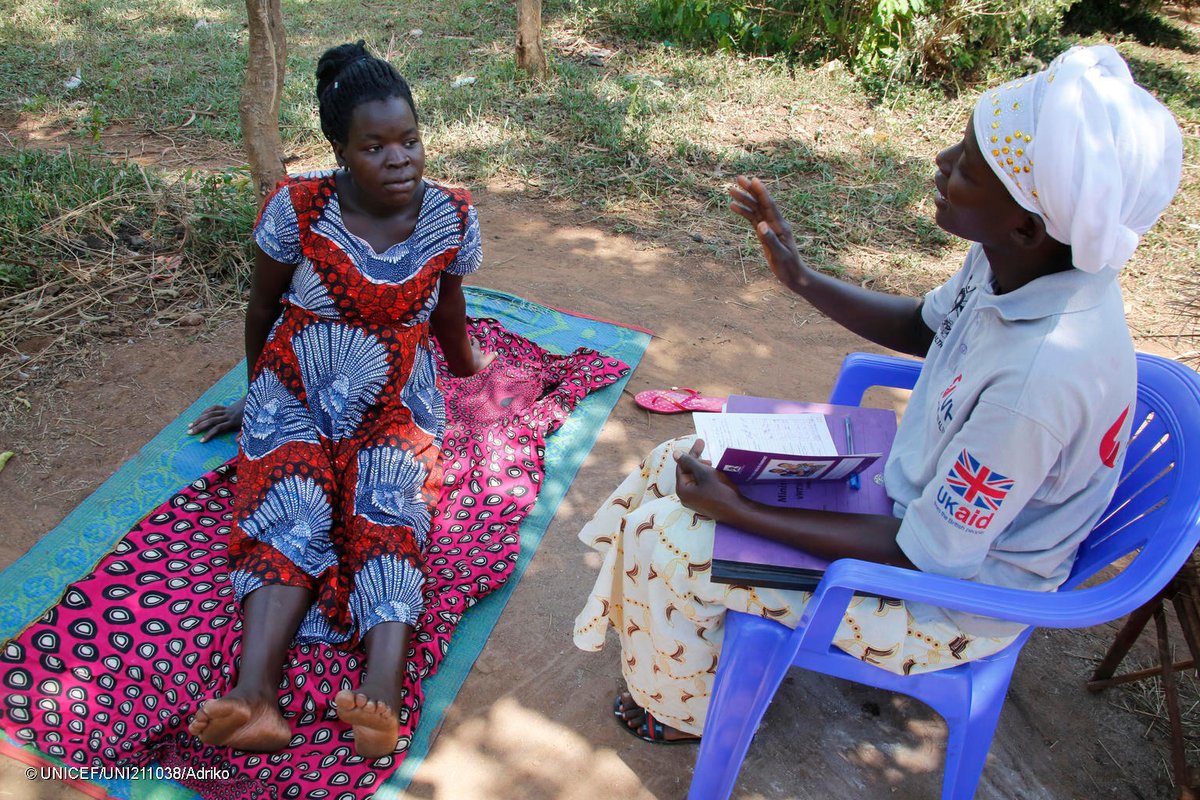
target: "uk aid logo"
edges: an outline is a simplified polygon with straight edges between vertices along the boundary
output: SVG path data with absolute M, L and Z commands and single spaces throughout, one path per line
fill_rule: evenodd
M 1014 485 L 1014 480 L 995 472 L 972 456 L 964 449 L 957 459 L 937 493 L 937 503 L 942 515 L 969 529 L 984 530 L 989 526 L 1001 504 Z
M 947 424 L 953 420 L 954 399 L 953 394 L 955 390 L 959 385 L 962 379 L 962 375 L 960 372 L 949 384 L 942 394 L 937 409 L 937 417 L 936 421 L 939 432 L 944 433 Z

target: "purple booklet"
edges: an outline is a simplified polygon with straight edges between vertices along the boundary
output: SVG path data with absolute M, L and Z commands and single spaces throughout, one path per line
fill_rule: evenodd
M 844 480 L 855 474 L 860 474 L 882 454 L 876 453 L 860 453 L 824 456 L 772 453 L 729 447 L 724 451 L 716 467 L 737 483 L 779 480 Z
M 870 514 L 891 514 L 892 504 L 883 488 L 881 472 L 897 428 L 895 413 L 891 410 L 799 402 L 735 395 L 728 398 L 727 411 L 744 413 L 784 413 L 815 412 L 824 414 L 834 441 L 840 451 L 846 447 L 845 420 L 850 417 L 856 449 L 881 455 L 863 468 L 860 474 L 860 489 L 852 489 L 846 481 L 814 480 L 762 480 L 741 485 L 739 490 L 746 496 L 770 505 Z M 719 523 L 716 527 L 711 575 L 714 581 L 777 588 L 810 590 L 816 586 L 828 562 L 793 547 Z

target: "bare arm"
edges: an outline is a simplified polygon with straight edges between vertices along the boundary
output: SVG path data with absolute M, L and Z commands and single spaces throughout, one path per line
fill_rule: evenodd
M 739 176 L 735 187 L 730 190 L 730 208 L 752 224 L 763 248 L 768 264 L 778 280 L 792 291 L 800 295 L 820 311 L 853 332 L 871 341 L 894 350 L 918 356 L 925 356 L 934 334 L 921 319 L 922 300 L 868 290 L 813 270 L 799 255 L 790 226 L 779 210 L 761 180 Z
M 496 353 L 482 353 L 468 335 L 466 328 L 466 303 L 462 288 L 463 277 L 443 272 L 440 277 L 439 299 L 430 319 L 432 331 L 442 349 L 447 365 L 452 373 L 459 377 L 469 376 L 485 368 L 495 359 Z
M 273 259 L 256 245 L 255 250 L 255 264 L 247 307 L 244 337 L 247 362 L 248 380 L 253 380 L 255 366 L 267 339 L 270 330 L 282 311 L 282 298 L 290 284 L 296 265 L 282 263 Z
M 698 458 L 704 443 L 698 439 L 689 453 L 677 452 L 676 492 L 684 505 L 713 519 L 801 549 L 825 559 L 852 558 L 916 569 L 895 541 L 902 520 L 891 516 L 854 514 L 770 506 L 745 498 L 725 476 Z
M 247 360 L 248 380 L 253 380 L 255 367 L 272 326 L 282 311 L 282 297 L 289 285 L 296 266 L 274 260 L 256 245 L 255 250 L 255 263 L 246 314 L 244 340 Z M 245 401 L 244 397 L 228 406 L 217 405 L 204 410 L 198 418 L 189 425 L 189 434 L 201 434 L 201 441 L 205 442 L 222 433 L 239 430 L 241 425 Z

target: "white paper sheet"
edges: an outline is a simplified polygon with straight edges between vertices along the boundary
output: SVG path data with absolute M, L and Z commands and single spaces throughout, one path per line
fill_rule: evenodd
M 703 458 L 718 463 L 725 449 L 731 447 L 772 453 L 788 453 L 811 456 L 836 456 L 837 452 L 824 415 L 817 413 L 776 414 L 734 413 L 707 413 L 693 412 L 693 420 L 697 434 L 705 443 Z

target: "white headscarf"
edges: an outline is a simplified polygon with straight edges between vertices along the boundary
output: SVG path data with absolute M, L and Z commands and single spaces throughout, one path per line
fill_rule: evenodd
M 1053 60 L 1047 70 L 1003 85 L 984 94 L 974 109 L 974 130 L 981 150 L 1014 199 L 1025 209 L 1042 217 L 1049 235 L 1072 248 L 1074 266 L 1091 274 L 1107 267 L 1119 270 L 1134 252 L 1142 235 L 1152 226 L 1175 195 L 1182 173 L 1182 137 L 1172 114 L 1146 90 L 1134 83 L 1128 67 L 1115 48 L 1104 45 L 1072 48 Z

